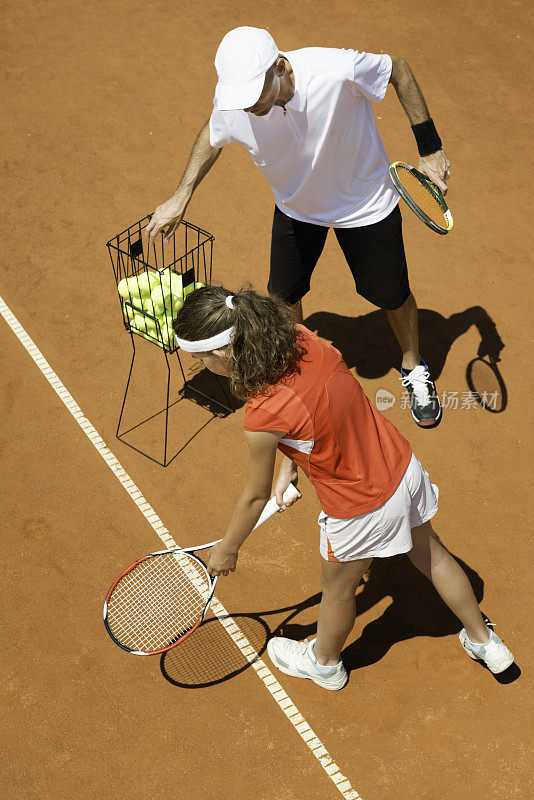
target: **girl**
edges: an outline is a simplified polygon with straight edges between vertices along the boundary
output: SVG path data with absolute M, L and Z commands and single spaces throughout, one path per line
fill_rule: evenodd
M 275 636 L 268 643 L 268 654 L 275 665 L 285 674 L 309 679 L 329 690 L 342 689 L 348 677 L 339 655 L 355 621 L 355 590 L 373 558 L 406 553 L 414 565 L 430 579 L 446 604 L 464 624 L 459 640 L 471 658 L 482 660 L 494 674 L 502 671 L 514 661 L 511 653 L 496 634 L 487 628 L 466 575 L 433 533 L 429 520 L 437 513 L 438 491 L 398 430 L 373 407 L 337 350 L 300 325 L 293 324 L 288 308 L 276 300 L 246 289 L 234 295 L 222 287 L 203 287 L 188 296 L 173 325 L 178 346 L 200 359 L 211 372 L 229 377 L 231 390 L 238 398 L 247 399 L 244 428 L 249 453 L 245 485 L 224 538 L 211 549 L 208 570 L 213 575 L 226 575 L 236 569 L 239 548 L 250 534 L 273 488 L 280 509 L 287 508 L 281 497 L 290 482 L 297 483 L 299 466 L 314 485 L 323 510 L 319 516 L 322 592 L 316 638 L 308 643 Z M 285 455 L 273 486 L 276 449 Z

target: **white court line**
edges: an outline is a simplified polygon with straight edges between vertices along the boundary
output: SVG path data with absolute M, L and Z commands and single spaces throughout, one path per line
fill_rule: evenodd
M 86 435 L 167 548 L 178 547 L 161 520 L 147 501 L 93 426 L 86 418 L 81 410 L 27 333 L 0 296 L 0 313 Z M 340 771 L 338 766 L 265 663 L 261 659 L 235 622 L 228 614 L 218 599 L 214 596 L 210 608 L 245 658 L 249 661 L 266 688 L 318 761 L 336 788 L 346 800 L 361 800 L 360 796 L 348 780 Z

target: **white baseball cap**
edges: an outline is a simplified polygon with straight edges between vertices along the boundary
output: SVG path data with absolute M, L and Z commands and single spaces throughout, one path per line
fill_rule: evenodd
M 218 48 L 214 62 L 219 79 L 216 88 L 215 97 L 216 107 L 220 110 L 231 110 L 244 109 L 254 105 L 262 93 L 265 79 L 265 74 L 278 58 L 279 51 L 271 35 L 264 29 L 244 26 L 233 29 L 224 36 Z

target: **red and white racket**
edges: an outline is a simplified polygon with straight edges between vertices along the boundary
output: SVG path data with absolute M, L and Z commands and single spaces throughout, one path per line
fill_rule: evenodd
M 152 553 L 138 560 L 124 570 L 113 583 L 104 602 L 103 617 L 106 630 L 114 642 L 123 649 L 135 655 L 153 655 L 162 653 L 174 647 L 191 635 L 200 625 L 206 614 L 212 599 L 217 579 L 208 573 L 206 564 L 194 552 L 212 547 L 221 539 L 204 545 L 187 548 L 174 548 Z M 265 506 L 254 530 L 280 509 L 273 496 Z M 283 495 L 285 503 L 299 495 L 298 490 L 291 484 Z

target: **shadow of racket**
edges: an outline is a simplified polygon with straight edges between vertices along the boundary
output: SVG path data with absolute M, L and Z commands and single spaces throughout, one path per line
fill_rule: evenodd
M 508 400 L 506 385 L 497 365 L 497 360 L 491 357 L 484 357 L 480 355 L 470 361 L 466 370 L 466 381 L 475 400 L 483 409 L 492 413 L 501 413 L 505 410 Z
M 224 682 L 238 675 L 250 667 L 252 662 L 248 661 L 229 636 L 216 617 L 210 615 L 195 633 L 176 647 L 162 654 L 160 660 L 160 667 L 164 678 L 175 686 L 190 689 L 204 688 Z M 233 614 L 231 615 L 260 658 L 266 649 L 267 642 L 271 634 L 268 624 L 258 616 L 245 614 Z
M 178 646 L 162 654 L 160 658 L 160 667 L 163 677 L 175 686 L 190 689 L 204 688 L 225 682 L 251 667 L 252 662 L 244 656 L 220 623 L 220 619 L 209 612 L 209 616 L 195 632 Z M 301 612 L 317 605 L 322 597 L 319 592 L 304 600 L 291 606 L 250 613 L 234 613 L 230 615 L 257 654 L 257 658 L 261 658 L 266 649 L 268 640 L 274 635 L 288 636 L 289 638 L 302 639 L 316 631 L 316 621 L 308 625 L 300 625 L 291 621 Z M 262 617 L 287 613 L 287 616 L 272 629 Z

